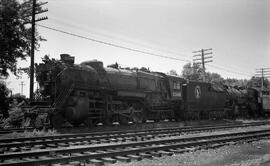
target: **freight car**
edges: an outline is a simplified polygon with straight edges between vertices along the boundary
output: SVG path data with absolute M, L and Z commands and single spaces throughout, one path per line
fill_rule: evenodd
M 158 121 L 164 119 L 172 120 L 203 119 L 227 117 L 229 112 L 235 114 L 236 107 L 244 108 L 245 102 L 252 99 L 246 96 L 246 90 L 239 90 L 222 87 L 208 83 L 203 82 L 189 81 L 179 77 L 157 72 L 144 71 L 136 69 L 132 70 L 119 68 L 117 64 L 108 67 L 104 67 L 102 62 L 96 60 L 83 62 L 80 64 L 74 64 L 74 58 L 67 54 L 61 54 L 61 61 L 50 61 L 37 65 L 37 77 L 45 103 L 50 106 L 46 114 L 50 124 L 56 127 L 61 125 L 66 121 L 74 125 L 78 125 L 85 122 L 89 127 L 98 123 L 109 124 L 116 122 L 124 124 L 131 122 L 138 123 L 142 123 L 148 120 L 153 120 Z M 36 112 L 37 117 L 40 113 Z

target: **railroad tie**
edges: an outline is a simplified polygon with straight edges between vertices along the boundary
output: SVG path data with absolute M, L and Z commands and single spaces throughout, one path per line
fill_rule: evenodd
M 110 143 L 110 140 L 106 139 L 101 139 L 100 142 L 103 143 Z
M 72 153 L 71 156 L 83 156 L 83 154 L 81 153 Z
M 218 143 L 210 145 L 210 148 L 214 149 L 217 148 L 224 146 L 226 143 Z
M 127 157 L 121 156 L 115 156 L 114 158 L 117 160 L 124 162 L 131 162 L 131 159 Z
M 51 166 L 62 166 L 62 164 L 51 164 Z
M 0 154 L 2 154 L 6 151 L 5 150 L 4 148 L 0 148 Z
M 10 151 L 13 152 L 20 152 L 21 150 L 21 149 L 17 147 L 10 148 Z
M 107 153 L 109 151 L 103 150 L 97 150 L 94 152 L 99 153 Z
M 139 153 L 139 155 L 143 158 L 152 159 L 153 158 L 152 154 L 144 153 Z
M 26 157 L 21 160 L 25 161 L 35 161 L 37 159 L 34 158 Z
M 56 148 L 58 146 L 55 144 L 46 144 L 46 147 L 52 148 Z
M 89 166 L 91 165 L 92 166 L 92 165 L 95 165 L 95 166 L 103 166 L 104 165 L 104 162 L 102 160 L 98 160 L 98 159 L 90 159 L 90 160 L 86 160 L 86 163 L 85 166 L 88 166 L 89 165 Z M 89 164 L 90 164 L 90 165 Z
M 111 138 L 110 141 L 113 142 L 118 142 L 118 139 Z
M 88 141 L 82 141 L 83 144 L 86 145 L 90 144 L 90 142 Z
M 70 145 L 66 143 L 58 143 L 57 146 L 60 147 L 69 147 Z
M 100 144 L 101 141 L 100 140 L 96 141 L 98 140 L 91 140 L 91 144 Z
M 101 158 L 101 159 L 103 162 L 113 164 L 117 162 L 117 160 L 112 158 Z
M 163 155 L 161 153 L 155 152 L 151 152 L 151 155 L 155 157 L 161 157 Z
M 21 147 L 21 150 L 24 151 L 30 151 L 31 149 L 31 147 L 29 146 L 25 146 Z
M 40 156 L 39 155 L 38 160 L 48 160 L 54 158 L 50 156 Z
M 85 144 L 81 141 L 77 141 L 79 142 L 75 142 L 75 145 L 83 145 Z
M 162 150 L 157 152 L 163 154 L 161 155 L 172 156 L 173 154 L 173 152 L 165 151 Z
M 77 161 L 72 161 L 68 163 L 69 165 L 76 166 L 81 166 L 81 162 Z
M 168 150 L 174 153 L 178 153 L 177 154 L 188 152 L 187 151 L 186 149 L 182 149 L 176 148 L 178 149 L 172 149 Z
M 195 151 L 197 149 L 194 147 L 189 147 L 185 148 L 185 150 L 191 152 L 191 151 Z
M 134 160 L 138 161 L 142 160 L 142 157 L 137 155 L 128 155 L 126 156 L 132 160 Z

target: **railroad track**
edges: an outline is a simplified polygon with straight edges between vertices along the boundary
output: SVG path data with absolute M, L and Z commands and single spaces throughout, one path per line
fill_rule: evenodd
M 16 132 L 19 133 L 27 131 L 31 132 L 32 131 L 36 129 L 37 128 L 30 127 L 26 127 L 24 128 L 14 128 L 0 129 L 0 135 L 2 135 Z M 229 122 L 222 124 L 217 124 L 219 125 L 223 125 L 238 124 L 242 122 Z M 72 128 L 66 127 L 68 128 L 62 127 L 64 128 L 58 128 L 61 130 L 70 129 Z M 191 128 L 195 126 L 185 126 L 187 127 L 183 127 L 186 128 Z M 202 125 L 206 127 L 207 126 L 212 126 L 210 125 Z
M 8 138 L 4 139 L 0 139 L 0 153 L 20 152 L 20 151 L 36 149 L 46 149 L 60 147 L 67 147 L 80 145 L 99 144 L 103 143 L 126 142 L 131 142 L 148 140 L 163 137 L 167 137 L 178 136 L 184 133 L 194 133 L 198 132 L 218 130 L 234 128 L 241 127 L 246 127 L 263 125 L 270 124 L 265 122 L 257 122 L 255 123 L 236 124 L 211 126 L 195 127 L 162 128 L 160 129 L 138 130 L 128 130 L 124 131 L 104 132 L 86 133 L 74 134 L 64 134 L 49 136 L 45 136 L 21 138 L 14 138 L 12 139 Z
M 91 163 L 101 165 L 105 162 L 106 163 L 114 163 L 117 161 L 123 161 L 128 162 L 133 159 L 136 160 L 141 160 L 142 158 L 146 158 L 159 157 L 163 155 L 171 155 L 175 153 L 182 153 L 191 149 L 205 148 L 221 146 L 225 144 L 231 144 L 241 140 L 250 141 L 260 138 L 268 138 L 270 135 L 270 129 L 265 130 L 258 130 L 254 131 L 242 132 L 223 134 L 219 134 L 204 136 L 198 136 L 186 138 L 174 138 L 163 140 L 151 140 L 140 142 L 127 143 L 108 145 L 103 145 L 95 146 L 87 145 L 74 147 L 62 148 L 58 148 L 46 150 L 24 152 L 16 153 L 0 154 L 0 158 L 2 161 L 0 165 L 10 165 L 8 166 L 19 165 L 21 166 L 26 165 L 28 166 L 33 165 L 45 165 L 57 163 L 67 164 L 71 162 Z
M 0 135 L 11 133 L 16 132 L 20 133 L 19 132 L 29 131 L 33 131 L 35 129 L 33 128 L 30 127 L 26 128 L 16 128 L 2 129 L 0 131 Z

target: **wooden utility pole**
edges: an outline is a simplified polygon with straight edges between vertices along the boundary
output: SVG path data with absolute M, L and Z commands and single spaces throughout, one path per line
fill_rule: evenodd
M 23 86 L 25 85 L 23 81 L 22 80 L 20 84 L 19 84 L 21 87 L 21 95 L 23 95 Z
M 264 78 L 270 78 L 270 68 L 258 68 L 260 69 L 256 69 L 256 74 L 255 75 L 256 77 L 260 77 L 261 79 L 261 90 L 263 90 L 264 84 Z
M 31 102 L 33 98 L 34 80 L 34 61 L 35 45 L 35 24 L 37 21 L 41 21 L 49 18 L 46 17 L 43 17 L 36 20 L 35 17 L 36 13 L 37 14 L 43 13 L 49 11 L 46 9 L 47 10 L 42 10 L 37 12 L 37 7 L 38 7 L 47 3 L 48 2 L 38 4 L 37 5 L 36 0 L 33 0 L 32 9 L 32 18 L 31 25 L 32 23 L 31 34 L 31 56 L 30 73 L 30 98 Z
M 34 80 L 34 58 L 35 42 L 35 20 L 36 4 L 36 0 L 33 0 L 32 9 L 32 20 L 31 25 L 32 23 L 31 40 L 31 56 L 30 73 L 30 100 L 34 99 L 33 98 L 33 94 Z
M 214 54 L 212 52 L 208 52 L 206 51 L 210 51 L 213 49 L 211 48 L 209 49 L 202 49 L 197 51 L 191 52 L 194 53 L 199 53 L 201 54 L 196 54 L 192 56 L 196 59 L 193 59 L 193 63 L 198 64 L 202 64 L 203 72 L 203 82 L 207 81 L 206 80 L 205 69 L 205 64 L 211 62 L 212 62 L 214 61 L 210 59 L 214 57 L 212 56 L 205 56 L 208 55 Z M 196 58 L 196 57 L 200 57 L 201 58 Z

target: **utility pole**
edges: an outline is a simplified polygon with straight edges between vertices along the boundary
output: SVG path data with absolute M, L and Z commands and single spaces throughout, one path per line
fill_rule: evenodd
M 270 78 L 270 68 L 259 68 L 255 70 L 257 71 L 256 72 L 255 76 L 262 78 L 261 79 L 261 90 L 263 90 L 264 84 L 264 78 Z
M 193 59 L 193 63 L 198 64 L 202 64 L 203 72 L 203 82 L 207 81 L 206 80 L 205 69 L 205 64 L 211 62 L 212 62 L 214 61 L 210 58 L 213 58 L 213 56 L 205 56 L 208 55 L 214 54 L 212 52 L 208 52 L 208 51 L 212 51 L 212 48 L 208 48 L 210 49 L 202 49 L 197 51 L 191 52 L 194 53 L 198 53 L 200 54 L 196 54 L 192 56 L 196 59 Z M 198 57 L 200 58 L 197 58 Z
M 19 84 L 21 87 L 21 95 L 23 95 L 23 86 L 25 85 L 23 81 L 22 80 L 20 84 Z
M 47 17 L 43 17 L 36 19 L 35 20 L 35 15 L 38 14 L 43 13 L 48 11 L 47 9 L 39 11 L 37 11 L 37 8 L 45 4 L 47 4 L 47 2 L 42 3 L 38 4 L 37 5 L 36 0 L 31 0 L 33 1 L 32 8 L 32 20 L 31 22 L 32 26 L 31 30 L 31 57 L 30 74 L 30 98 L 31 102 L 33 98 L 34 80 L 34 61 L 35 45 L 35 23 L 38 21 L 40 21 L 48 19 Z

